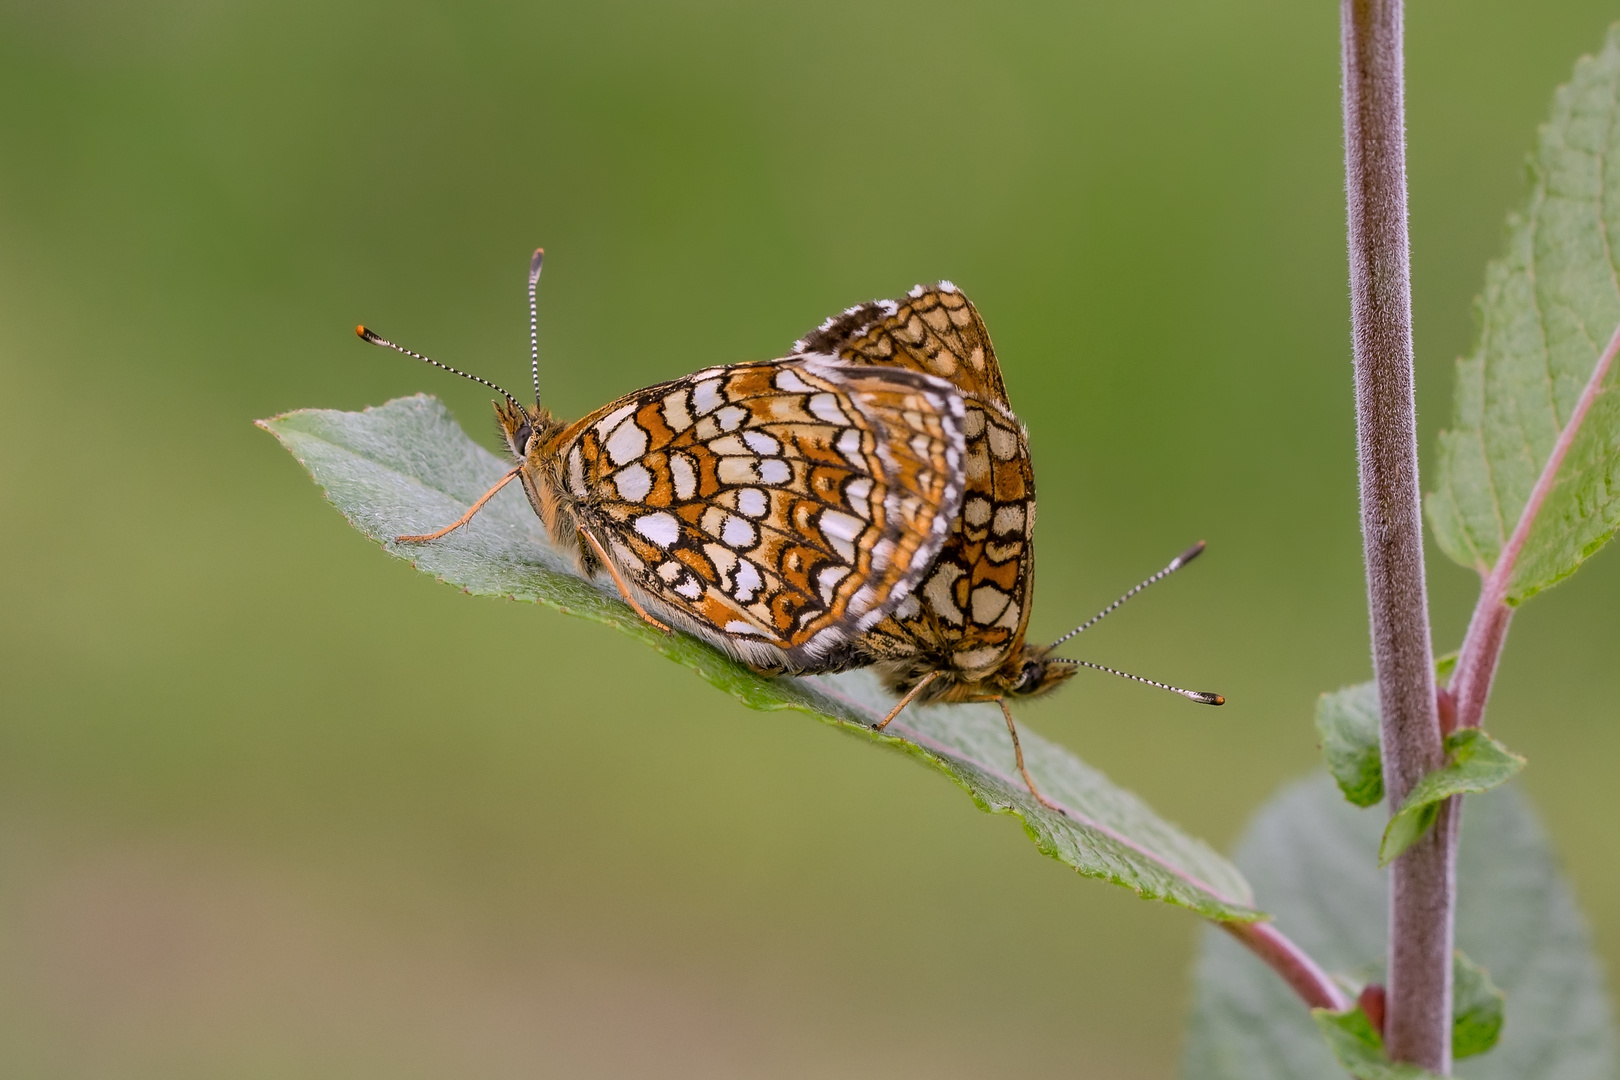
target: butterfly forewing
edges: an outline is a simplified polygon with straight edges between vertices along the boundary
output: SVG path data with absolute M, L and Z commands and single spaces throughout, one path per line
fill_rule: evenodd
M 936 556 L 961 508 L 964 455 L 962 400 L 945 382 L 912 372 L 858 368 L 823 357 L 801 356 L 785 360 L 712 369 L 629 395 L 559 432 L 554 452 L 581 526 L 598 531 L 620 571 L 682 624 L 760 666 L 798 669 L 881 621 L 904 599 Z
M 833 354 L 848 362 L 924 372 L 949 380 L 966 398 L 964 492 L 961 516 L 924 580 L 888 618 L 868 632 L 859 644 L 874 660 L 936 660 L 966 684 L 986 678 L 1020 651 L 1028 621 L 1033 577 L 1034 480 L 1026 433 L 1008 405 L 1004 383 L 986 327 L 971 303 L 951 284 L 915 287 L 904 299 L 874 301 L 846 310 L 796 344 L 795 349 Z

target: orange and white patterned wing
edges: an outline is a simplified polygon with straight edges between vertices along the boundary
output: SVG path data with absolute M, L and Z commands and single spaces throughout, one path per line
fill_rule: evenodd
M 924 647 L 968 681 L 983 679 L 1021 649 L 1028 620 L 1033 581 L 1034 478 L 1026 431 L 1008 406 L 1004 382 L 987 329 L 971 302 L 950 282 L 914 287 L 903 299 L 873 301 L 847 309 L 795 344 L 795 349 L 833 354 L 848 362 L 927 372 L 950 381 L 966 399 L 966 489 L 961 517 L 924 582 L 887 621 L 875 627 L 862 643 L 869 656 L 894 659 Z
M 629 395 L 568 427 L 557 440 L 560 477 L 580 526 L 594 530 L 625 577 L 672 621 L 757 666 L 779 670 L 815 669 L 849 640 L 882 620 L 911 592 L 934 560 L 961 511 L 964 463 L 963 402 L 947 382 L 917 372 L 852 366 L 823 356 L 799 356 L 775 361 L 715 368 Z
M 830 319 L 794 345 L 793 352 L 833 354 L 849 362 L 906 368 L 932 374 L 952 382 L 960 392 L 1010 407 L 988 331 L 972 303 L 949 281 L 930 285 L 917 285 L 901 300 L 877 300 L 859 304 Z

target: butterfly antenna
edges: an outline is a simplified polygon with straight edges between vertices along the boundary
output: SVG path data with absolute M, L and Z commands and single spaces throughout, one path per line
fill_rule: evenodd
M 451 373 L 481 384 L 498 392 L 515 408 L 521 411 L 521 407 L 509 393 L 489 380 L 473 375 L 437 361 L 381 337 L 363 325 L 355 327 L 358 336 L 369 343 L 394 350 Z
M 1084 623 L 1058 638 L 1050 645 L 1053 648 L 1085 631 L 1110 614 L 1139 593 L 1183 567 L 1199 555 L 1205 548 L 1205 541 L 1200 541 L 1180 554 L 1162 569 L 1138 584 Z
M 1188 690 L 1091 662 L 1061 658 L 1051 658 L 1056 662 L 1065 663 L 1101 671 L 1134 681 L 1172 692 L 1198 703 L 1219 706 L 1225 703 L 1225 697 L 1216 693 L 1194 691 Z
M 536 249 L 532 257 L 528 280 L 528 297 L 531 337 L 531 365 L 536 407 L 540 407 L 540 394 L 538 372 L 538 331 L 536 295 L 538 281 L 541 274 L 544 253 L 543 249 Z

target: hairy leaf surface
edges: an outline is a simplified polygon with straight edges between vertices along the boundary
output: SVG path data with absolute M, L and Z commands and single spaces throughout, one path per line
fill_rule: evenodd
M 1458 362 L 1452 426 L 1439 437 L 1439 485 L 1426 501 L 1429 520 L 1440 545 L 1451 558 L 1484 574 L 1494 565 L 1604 348 L 1620 322 L 1620 172 L 1614 162 L 1620 138 L 1620 35 L 1617 26 L 1598 55 L 1579 60 L 1571 82 L 1557 91 L 1552 113 L 1529 160 L 1532 190 L 1525 210 L 1509 217 L 1506 254 L 1489 265 L 1478 311 L 1480 338 L 1474 355 Z M 1620 371 L 1616 366 L 1584 422 L 1508 581 L 1508 602 L 1517 603 L 1569 575 L 1615 533 L 1620 516 Z
M 1535 816 L 1516 789 L 1509 787 L 1466 800 L 1458 872 L 1457 942 L 1507 994 L 1507 1010 L 1498 1045 L 1488 1053 L 1459 1062 L 1455 1075 L 1472 1080 L 1614 1080 L 1620 1069 L 1610 1005 L 1587 931 Z M 1355 984 L 1380 980 L 1385 950 L 1387 872 L 1375 866 L 1385 816 L 1349 806 L 1328 777 L 1321 774 L 1285 788 L 1257 814 L 1239 845 L 1237 861 L 1282 929 L 1328 969 Z M 1205 932 L 1195 973 L 1195 1000 L 1181 1074 L 1183 1080 L 1341 1080 L 1344 1074 L 1305 1007 L 1280 979 L 1228 935 L 1212 928 Z
M 1381 715 L 1376 683 L 1370 681 L 1322 694 L 1316 706 L 1315 723 L 1326 766 L 1348 801 L 1359 807 L 1373 806 L 1383 798 L 1380 725 Z
M 1312 1015 L 1327 1044 L 1342 1067 L 1358 1080 L 1438 1080 L 1435 1074 L 1414 1065 L 1390 1062 L 1386 1056 L 1381 1038 L 1365 1014 L 1358 1007 L 1342 1013 L 1319 1008 L 1312 1010 Z
M 1456 1059 L 1476 1056 L 1492 1049 L 1499 1039 L 1505 1016 L 1505 992 L 1495 985 L 1487 971 L 1458 950 L 1455 956 L 1453 983 L 1453 1054 Z
M 1440 804 L 1453 795 L 1482 793 L 1507 782 L 1525 766 L 1526 758 L 1514 753 L 1479 729 L 1467 729 L 1454 732 L 1445 739 L 1446 764 L 1421 778 L 1413 787 L 1399 809 L 1387 822 L 1379 853 L 1379 866 L 1386 866 L 1407 849 L 1434 823 Z
M 286 446 L 354 526 L 395 556 L 470 593 L 534 602 L 612 627 L 678 662 L 754 709 L 796 709 L 859 737 L 905 751 L 945 773 L 968 792 L 984 811 L 1015 814 L 1040 850 L 1080 872 L 1207 916 L 1241 920 L 1257 918 L 1248 884 L 1228 860 L 1159 817 L 1141 801 L 1065 750 L 1021 728 L 1026 759 L 1045 795 L 1069 809 L 1065 816 L 1036 803 L 1018 776 L 1004 722 L 994 706 L 964 705 L 909 709 L 881 734 L 871 729 L 894 701 L 866 671 L 812 679 L 766 679 L 690 635 L 659 633 L 640 620 L 608 583 L 585 580 L 546 540 L 542 526 L 515 484 L 497 495 L 468 526 L 432 544 L 395 544 L 395 535 L 428 532 L 454 520 L 508 468 L 472 441 L 436 399 L 418 395 L 357 413 L 323 410 L 298 411 L 258 422 Z

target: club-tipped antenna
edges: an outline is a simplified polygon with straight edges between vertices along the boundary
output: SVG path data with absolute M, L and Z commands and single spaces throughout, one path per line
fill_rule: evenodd
M 1188 690 L 1088 661 L 1053 657 L 1053 661 L 1097 670 L 1175 693 L 1195 702 L 1203 704 L 1218 706 L 1225 703 L 1225 697 L 1217 693 L 1194 691 Z
M 531 362 L 532 378 L 534 386 L 536 408 L 540 407 L 540 393 L 538 373 L 538 328 L 536 294 L 543 263 L 544 249 L 536 249 L 532 257 L 528 280 L 528 300 L 530 319 L 531 341 Z
M 498 392 L 515 408 L 521 411 L 521 407 L 509 393 L 489 380 L 473 375 L 437 361 L 415 351 L 399 345 L 381 337 L 363 325 L 358 325 L 355 330 L 358 336 L 369 343 L 394 350 L 451 373 L 481 384 Z
M 1056 639 L 1050 647 L 1055 647 L 1085 631 L 1110 614 L 1139 593 L 1183 567 L 1199 555 L 1205 549 L 1205 542 L 1201 540 L 1184 551 L 1163 568 L 1128 591 L 1084 623 Z

